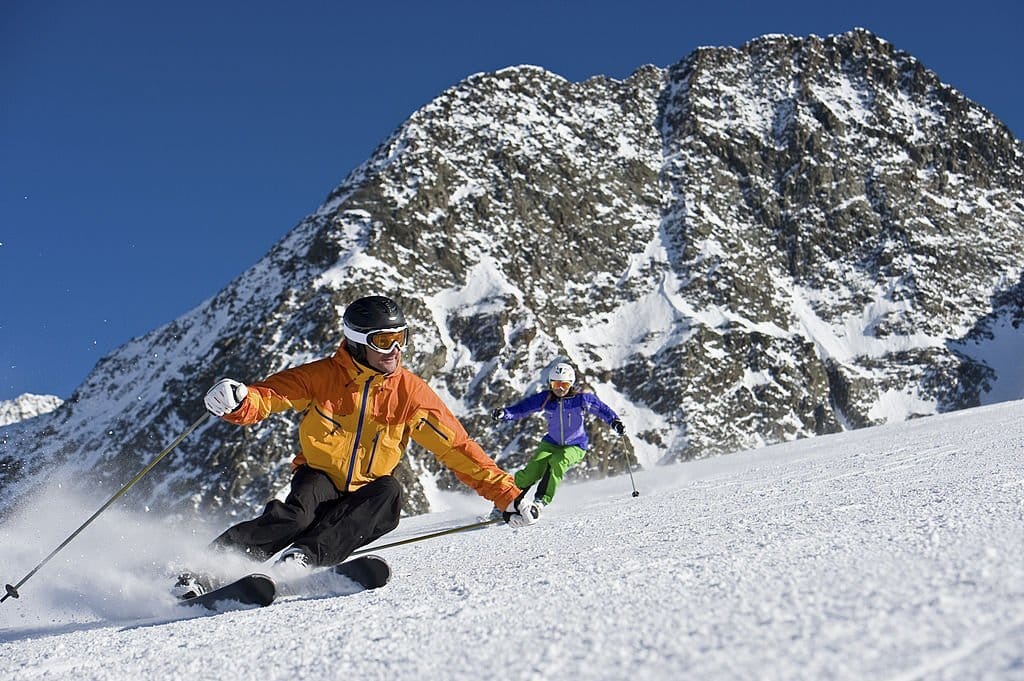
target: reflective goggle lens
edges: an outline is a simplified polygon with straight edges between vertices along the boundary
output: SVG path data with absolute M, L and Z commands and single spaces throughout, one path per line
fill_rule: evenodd
M 385 353 L 389 353 L 396 347 L 404 350 L 408 340 L 409 335 L 408 328 L 396 330 L 388 330 L 373 332 L 367 335 L 367 344 L 372 348 L 378 352 Z
M 561 389 L 566 390 L 570 389 L 572 384 L 567 381 L 551 381 L 550 385 L 552 389 Z

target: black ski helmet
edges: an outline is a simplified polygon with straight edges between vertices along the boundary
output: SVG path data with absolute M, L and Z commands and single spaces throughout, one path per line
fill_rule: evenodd
M 343 324 L 346 340 L 346 344 L 351 354 L 361 363 L 365 363 L 366 351 L 366 345 L 357 341 L 352 336 L 364 336 L 373 332 L 388 329 L 399 329 L 407 326 L 404 315 L 396 302 L 386 296 L 368 296 L 356 300 L 347 306 L 343 316 Z
M 386 296 L 368 296 L 356 300 L 347 307 L 343 316 L 343 323 L 359 333 L 367 333 L 378 330 L 399 328 L 407 325 L 404 315 L 396 302 Z

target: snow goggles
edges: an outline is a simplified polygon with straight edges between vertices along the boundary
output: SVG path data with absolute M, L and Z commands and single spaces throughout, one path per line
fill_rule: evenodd
M 346 338 L 356 343 L 366 345 L 379 353 L 388 354 L 396 348 L 404 350 L 408 342 L 409 332 L 407 327 L 402 327 L 378 330 L 362 333 L 344 324 L 344 334 Z
M 566 381 L 551 381 L 549 386 L 553 389 L 562 389 L 568 391 L 571 387 L 573 383 Z

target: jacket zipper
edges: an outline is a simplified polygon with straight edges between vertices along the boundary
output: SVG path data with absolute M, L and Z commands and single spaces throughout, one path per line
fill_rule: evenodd
M 373 379 L 371 376 L 364 386 L 359 415 L 356 428 L 348 475 L 346 479 L 345 491 L 348 492 L 355 469 L 358 451 L 368 398 Z
M 564 415 L 563 408 L 564 400 L 560 399 L 558 404 L 559 410 L 559 415 L 560 435 L 559 444 L 565 446 L 565 438 L 564 434 L 565 432 Z
M 443 439 L 447 441 L 449 438 L 442 432 L 425 418 L 421 418 L 421 423 L 429 427 Z
M 327 415 L 317 407 L 314 407 L 315 410 L 320 416 L 335 426 L 329 434 L 333 435 L 338 432 L 338 430 L 342 428 L 342 424 Z
M 369 476 L 372 466 L 381 434 L 380 430 L 375 434 L 372 447 L 371 452 L 367 466 L 367 473 Z

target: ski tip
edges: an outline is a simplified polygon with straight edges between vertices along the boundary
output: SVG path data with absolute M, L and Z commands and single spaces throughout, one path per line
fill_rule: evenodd
M 373 570 L 376 581 L 383 585 L 389 582 L 391 577 L 391 569 L 389 563 L 381 556 L 374 554 L 368 554 L 360 557 L 373 564 Z
M 390 566 L 384 558 L 374 554 L 366 554 L 334 566 L 333 571 L 354 581 L 366 589 L 374 589 L 382 587 L 390 581 L 391 575 Z

